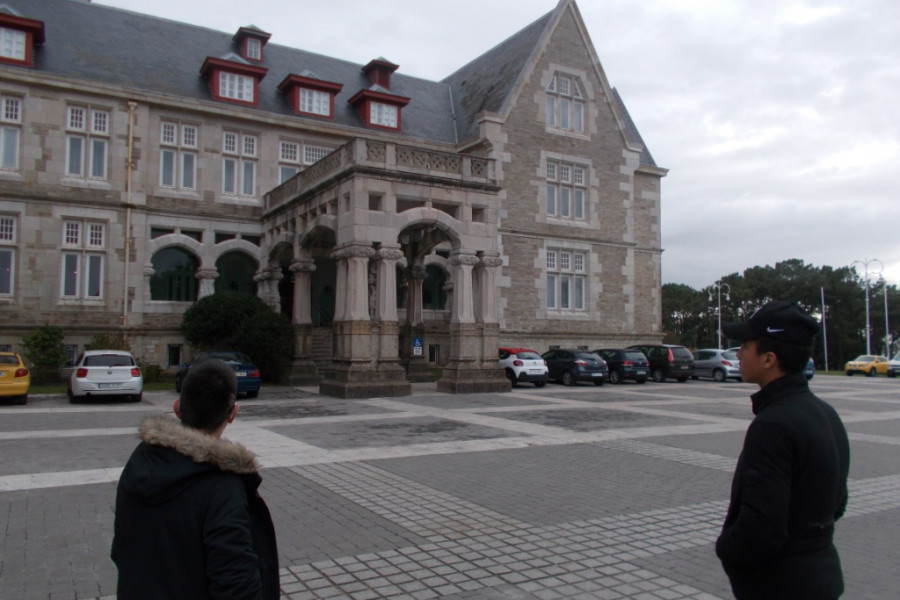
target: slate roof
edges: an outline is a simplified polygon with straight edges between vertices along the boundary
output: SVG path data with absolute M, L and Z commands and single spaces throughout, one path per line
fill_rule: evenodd
M 83 79 L 129 89 L 149 91 L 230 106 L 229 102 L 212 100 L 207 81 L 200 76 L 200 69 L 207 57 L 221 57 L 238 51 L 233 34 L 78 0 L 2 0 L 5 4 L 25 17 L 45 22 L 46 42 L 35 49 L 35 66 L 29 69 L 65 77 Z M 397 71 L 391 77 L 391 94 L 412 99 L 402 112 L 403 131 L 399 135 L 453 145 L 478 133 L 475 115 L 482 111 L 499 112 L 556 11 L 552 11 L 439 82 L 409 76 Z M 259 105 L 240 110 L 256 110 L 298 120 L 319 121 L 367 130 L 362 120 L 347 100 L 363 89 L 372 89 L 372 82 L 362 70 L 362 65 L 269 42 L 263 50 L 263 62 L 241 61 L 269 69 L 264 79 L 259 84 Z M 336 97 L 334 119 L 294 114 L 284 94 L 276 89 L 288 74 L 314 73 L 323 80 L 344 85 Z M 642 143 L 635 127 L 616 94 L 617 101 L 629 126 L 628 137 Z M 0 64 L 0 70 L 24 68 Z M 648 151 L 641 157 L 653 162 Z

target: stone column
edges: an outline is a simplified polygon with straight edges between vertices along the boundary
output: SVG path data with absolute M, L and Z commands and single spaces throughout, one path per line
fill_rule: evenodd
M 408 283 L 406 314 L 406 324 L 402 330 L 400 338 L 401 347 L 399 352 L 406 370 L 406 379 L 411 382 L 432 382 L 431 370 L 424 355 L 425 341 L 424 315 L 423 310 L 423 285 L 427 274 L 421 263 L 417 263 L 406 268 L 406 279 Z M 421 354 L 415 354 L 413 344 L 416 339 L 422 340 Z
M 376 253 L 377 259 L 377 285 L 375 318 L 379 321 L 396 323 L 398 319 L 396 289 L 396 263 L 404 256 L 398 244 L 382 244 Z
M 478 321 L 485 323 L 497 323 L 497 299 L 496 280 L 498 268 L 503 265 L 503 261 L 497 253 L 483 253 L 480 257 L 480 263 L 476 270 L 479 283 L 479 297 L 475 299 L 478 306 Z
M 290 266 L 290 270 L 294 274 L 293 325 L 295 337 L 295 345 L 289 377 L 289 384 L 294 385 L 313 385 L 319 383 L 319 376 L 318 369 L 313 356 L 313 332 L 311 315 L 310 278 L 316 267 L 313 261 L 307 258 L 294 261 Z
M 278 281 L 283 280 L 283 274 L 279 267 L 270 267 L 260 270 L 255 274 L 254 279 L 258 284 L 258 295 L 275 313 L 281 313 L 280 301 L 280 297 L 278 289 Z
M 294 276 L 293 313 L 293 324 L 312 324 L 311 314 L 310 281 L 311 275 L 316 269 L 314 262 L 308 258 L 294 261 L 289 267 Z
M 423 301 L 423 283 L 426 277 L 426 272 L 421 264 L 415 264 L 407 267 L 406 275 L 408 284 L 407 297 L 407 315 L 406 322 L 409 327 L 422 327 L 424 323 L 423 309 L 422 305 Z
M 450 256 L 450 263 L 453 268 L 454 297 L 453 308 L 451 315 L 451 323 L 475 323 L 474 308 L 473 267 L 479 264 L 479 258 L 472 253 L 464 253 L 460 251 Z
M 195 274 L 195 278 L 199 281 L 198 300 L 211 295 L 215 293 L 214 282 L 220 276 L 216 268 L 200 268 Z

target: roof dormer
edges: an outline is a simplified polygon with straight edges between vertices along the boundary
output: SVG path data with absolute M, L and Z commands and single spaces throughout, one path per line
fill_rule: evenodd
M 34 66 L 34 46 L 45 42 L 44 22 L 23 17 L 17 11 L 6 5 L 0 5 L 0 63 L 27 66 Z
M 393 94 L 388 90 L 376 84 L 367 89 L 362 90 L 348 100 L 368 126 L 398 131 L 402 129 L 401 109 L 410 102 L 410 98 L 400 96 Z
M 368 76 L 374 85 L 380 86 L 386 89 L 390 90 L 390 81 L 392 73 L 398 69 L 399 65 L 394 64 L 383 58 L 378 58 L 371 61 L 361 69 Z
M 210 89 L 213 99 L 257 106 L 259 97 L 258 92 L 259 83 L 267 73 L 267 68 L 252 65 L 246 60 L 233 53 L 229 53 L 219 58 L 207 57 L 201 68 L 200 75 L 208 80 Z
M 278 85 L 277 89 L 285 94 L 295 113 L 330 118 L 334 117 L 334 98 L 343 88 L 342 84 L 327 81 L 320 79 L 312 72 L 305 70 L 299 74 L 290 74 Z
M 242 27 L 233 35 L 233 40 L 239 49 L 240 55 L 243 59 L 259 62 L 263 61 L 263 49 L 272 35 L 250 24 L 250 26 Z

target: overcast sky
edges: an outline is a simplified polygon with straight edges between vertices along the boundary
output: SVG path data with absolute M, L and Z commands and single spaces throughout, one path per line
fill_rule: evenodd
M 662 183 L 662 282 L 684 283 L 700 290 L 721 276 L 795 257 L 813 265 L 839 267 L 869 260 L 869 276 L 874 282 L 880 269 L 890 284 L 900 283 L 900 1 L 883 0 L 581 0 L 579 8 L 610 84 L 618 89 L 657 164 L 670 170 Z M 138 11 L 231 33 L 251 23 L 272 34 L 272 42 L 364 64 L 380 56 L 400 65 L 400 73 L 435 80 L 441 79 L 556 7 L 556 0 L 329 0 L 325 2 L 306 0 L 94 0 L 102 4 Z

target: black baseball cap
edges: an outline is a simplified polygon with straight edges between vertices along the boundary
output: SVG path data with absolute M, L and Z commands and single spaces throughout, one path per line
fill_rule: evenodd
M 730 339 L 744 341 L 764 337 L 799 346 L 810 346 L 819 330 L 818 322 L 799 308 L 795 303 L 787 301 L 772 301 L 765 304 L 752 315 L 747 322 L 728 324 L 723 327 L 724 334 Z

